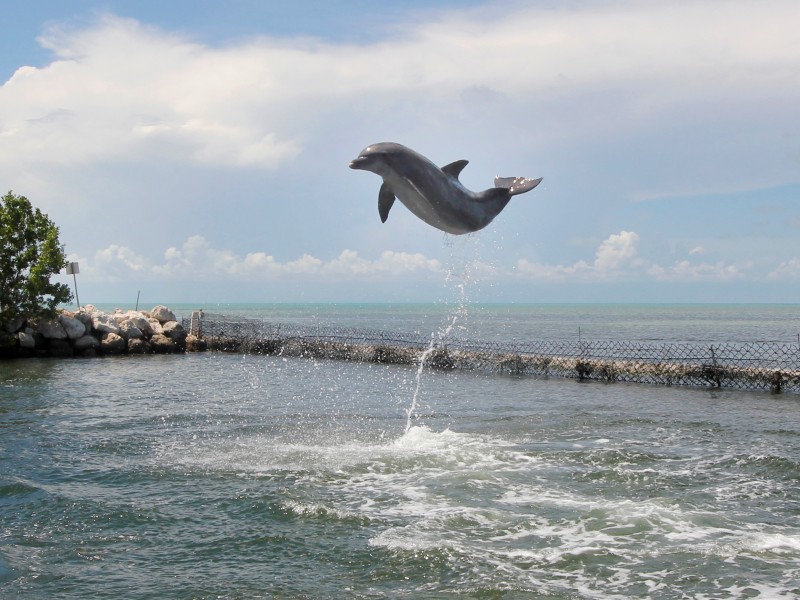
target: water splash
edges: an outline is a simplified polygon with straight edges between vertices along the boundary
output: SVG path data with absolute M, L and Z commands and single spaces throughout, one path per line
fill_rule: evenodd
M 468 302 L 466 290 L 470 279 L 470 263 L 466 262 L 461 269 L 449 268 L 445 278 L 446 285 L 454 282 L 454 288 L 459 297 L 455 307 L 447 317 L 445 325 L 431 335 L 430 341 L 425 351 L 421 354 L 416 374 L 415 388 L 411 403 L 406 412 L 406 421 L 405 434 L 408 434 L 413 425 L 413 420 L 416 416 L 419 401 L 423 371 L 428 359 L 437 349 L 445 347 L 447 339 L 456 327 L 465 328 L 458 323 L 466 320 L 468 315 Z

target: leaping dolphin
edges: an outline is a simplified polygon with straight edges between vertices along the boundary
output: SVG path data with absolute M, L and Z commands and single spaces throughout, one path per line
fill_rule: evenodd
M 385 142 L 368 146 L 349 164 L 350 168 L 371 171 L 384 178 L 378 197 L 378 210 L 382 222 L 386 221 L 396 197 L 413 213 L 428 224 L 445 232 L 458 235 L 477 231 L 487 226 L 505 207 L 512 196 L 532 190 L 543 180 L 518 177 L 495 177 L 495 187 L 479 192 L 473 192 L 465 188 L 457 177 L 467 164 L 468 160 L 459 160 L 440 168 L 428 159 L 411 149 L 397 143 Z

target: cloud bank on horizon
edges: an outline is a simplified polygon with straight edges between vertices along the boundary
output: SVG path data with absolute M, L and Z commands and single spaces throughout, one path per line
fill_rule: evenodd
M 243 300 L 423 300 L 466 260 L 488 300 L 569 301 L 588 299 L 637 300 L 797 301 L 800 284 L 800 125 L 800 5 L 790 0 L 641 3 L 614 0 L 571 4 L 490 2 L 465 9 L 446 5 L 393 18 L 369 39 L 267 32 L 214 42 L 128 14 L 103 13 L 82 22 L 44 22 L 37 42 L 50 53 L 44 65 L 19 64 L 0 90 L 0 181 L 47 212 L 58 225 L 71 260 L 80 260 L 82 279 L 100 301 L 131 295 L 130 286 L 170 287 L 171 300 L 211 299 L 238 285 Z M 535 198 L 517 197 L 485 232 L 458 246 L 399 209 L 384 226 L 378 219 L 375 181 L 347 169 L 347 162 L 365 145 L 384 140 L 404 142 L 442 165 L 462 157 L 471 160 L 461 179 L 471 189 L 489 188 L 494 175 L 545 175 Z

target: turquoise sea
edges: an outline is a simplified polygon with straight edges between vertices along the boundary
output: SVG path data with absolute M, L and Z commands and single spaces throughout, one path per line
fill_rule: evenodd
M 795 598 L 800 596 L 800 399 L 797 395 L 573 381 L 268 356 L 207 353 L 64 360 L 34 359 L 0 362 L 0 598 Z M 768 341 L 797 342 L 800 323 L 799 305 L 186 305 L 170 306 L 185 317 L 194 309 L 280 322 L 377 328 L 481 339 L 527 340 L 572 338 L 681 342 Z

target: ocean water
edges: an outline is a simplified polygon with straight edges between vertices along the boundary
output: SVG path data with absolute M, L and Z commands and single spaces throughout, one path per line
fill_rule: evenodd
M 201 309 L 208 313 L 268 320 L 275 323 L 351 327 L 438 335 L 440 331 L 447 329 L 450 335 L 477 340 L 527 341 L 583 338 L 591 340 L 624 340 L 660 343 L 707 343 L 763 341 L 793 343 L 800 341 L 800 304 L 482 304 L 465 302 L 458 298 L 452 303 L 408 304 L 171 304 L 171 308 L 178 317 L 190 317 L 193 310 Z M 98 308 L 112 312 L 115 308 L 132 309 L 133 305 L 97 304 Z
M 65 360 L 20 360 L 0 363 L 0 598 L 794 598 L 800 596 L 800 399 L 797 395 L 597 383 L 291 358 L 210 353 Z M 754 337 L 789 342 L 796 340 L 798 307 L 630 306 L 507 307 L 379 306 L 237 306 L 214 311 L 314 322 L 454 333 L 467 337 L 574 336 L 616 339 L 665 339 Z

